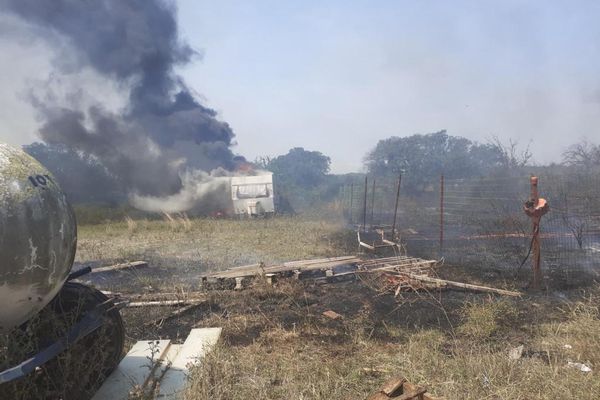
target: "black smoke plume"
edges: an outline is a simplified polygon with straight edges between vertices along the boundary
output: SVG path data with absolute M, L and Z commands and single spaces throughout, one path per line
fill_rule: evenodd
M 58 50 L 67 48 L 75 62 L 53 64 L 57 72 L 66 75 L 88 68 L 115 82 L 127 92 L 128 102 L 119 112 L 110 111 L 98 103 L 85 107 L 57 105 L 50 96 L 32 96 L 32 101 L 42 118 L 41 137 L 48 144 L 60 144 L 94 156 L 136 196 L 149 196 L 155 199 L 180 193 L 189 182 L 191 176 L 201 176 L 204 181 L 211 175 L 188 172 L 197 170 L 210 171 L 216 167 L 233 168 L 233 154 L 230 148 L 233 143 L 234 133 L 227 123 L 218 120 L 215 111 L 200 104 L 173 69 L 189 62 L 196 53 L 178 37 L 175 9 L 173 3 L 156 0 L 0 0 L 1 9 L 21 18 Z

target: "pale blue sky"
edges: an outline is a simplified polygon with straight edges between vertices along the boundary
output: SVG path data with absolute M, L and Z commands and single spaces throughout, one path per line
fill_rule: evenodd
M 492 135 L 534 142 L 536 159 L 541 162 L 559 157 L 563 147 L 586 135 L 593 140 L 600 120 L 600 2 L 448 1 L 230 1 L 206 2 L 179 0 L 179 18 L 182 34 L 195 48 L 203 51 L 203 59 L 184 69 L 185 77 L 233 127 L 238 136 L 239 150 L 250 156 L 282 153 L 293 146 L 302 146 L 324 152 L 332 157 L 334 170 L 345 171 L 360 169 L 362 155 L 379 140 L 392 135 L 405 135 L 448 129 L 450 133 L 484 141 Z
M 447 129 L 449 133 L 483 141 L 493 136 L 531 141 L 537 162 L 558 161 L 564 147 L 584 137 L 600 143 L 600 23 L 600 2 L 594 1 L 290 1 L 219 1 L 177 0 L 181 36 L 204 55 L 180 70 L 190 86 L 233 127 L 238 139 L 235 150 L 251 159 L 259 155 L 278 155 L 297 145 L 331 155 L 334 172 L 356 171 L 362 167 L 362 157 L 379 139 Z M 48 53 L 25 51 L 15 43 L 0 40 L 0 47 L 21 66 L 0 63 L 0 83 L 4 88 L 0 101 L 0 127 L 4 140 L 22 144 L 34 139 L 35 122 L 29 105 L 17 96 L 26 83 L 49 72 L 45 65 Z

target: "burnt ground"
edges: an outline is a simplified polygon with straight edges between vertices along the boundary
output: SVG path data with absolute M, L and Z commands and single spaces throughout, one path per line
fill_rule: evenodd
M 400 294 L 381 293 L 375 281 L 358 281 L 318 284 L 313 281 L 278 280 L 273 287 L 258 279 L 244 291 L 202 289 L 198 277 L 207 272 L 260 261 L 269 263 L 310 258 L 346 255 L 357 252 L 353 234 L 334 222 L 286 218 L 263 221 L 191 220 L 191 225 L 177 226 L 160 220 L 85 226 L 80 231 L 79 265 L 103 265 L 145 259 L 151 266 L 146 269 L 82 277 L 103 290 L 118 292 L 137 301 L 161 298 L 196 298 L 204 301 L 177 317 L 160 321 L 177 309 L 169 306 L 122 309 L 127 335 L 127 346 L 138 340 L 166 338 L 181 342 L 193 327 L 223 327 L 222 343 L 193 373 L 186 399 L 363 399 L 391 376 L 402 375 L 414 383 L 427 386 L 433 394 L 452 399 L 510 399 L 600 398 L 600 323 L 598 307 L 600 288 L 590 277 L 581 276 L 579 285 L 571 277 L 566 283 L 557 275 L 548 276 L 546 289 L 517 298 L 450 290 Z M 444 265 L 436 271 L 441 278 L 518 290 L 529 278 L 525 268 L 515 280 L 514 271 L 496 270 L 476 265 Z M 523 344 L 522 358 L 512 361 L 508 356 L 509 350 Z M 591 374 L 568 366 L 568 362 L 580 362 L 592 368 Z M 322 315 L 330 309 L 343 317 L 334 320 Z

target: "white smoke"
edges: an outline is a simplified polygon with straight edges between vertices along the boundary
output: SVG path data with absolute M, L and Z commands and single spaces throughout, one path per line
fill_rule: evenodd
M 192 210 L 200 210 L 206 212 L 222 210 L 228 202 L 230 194 L 230 176 L 222 176 L 222 170 L 216 170 L 210 173 L 210 174 L 200 170 L 186 170 L 180 174 L 182 185 L 180 191 L 174 194 L 165 196 L 146 196 L 135 193 L 130 195 L 130 201 L 133 206 L 138 209 L 150 212 L 173 213 L 182 212 Z

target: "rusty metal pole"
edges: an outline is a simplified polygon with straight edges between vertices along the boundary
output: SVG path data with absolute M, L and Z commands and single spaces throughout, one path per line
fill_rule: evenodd
M 532 175 L 530 179 L 531 189 L 530 199 L 525 203 L 524 208 L 526 215 L 530 217 L 532 221 L 533 229 L 532 233 L 531 250 L 533 256 L 532 261 L 532 271 L 533 275 L 532 280 L 532 288 L 539 291 L 542 279 L 541 266 L 541 244 L 540 229 L 541 219 L 549 210 L 549 203 L 544 199 L 539 197 L 538 188 L 538 178 Z
M 394 240 L 395 236 L 395 232 L 396 224 L 397 214 L 399 203 L 400 188 L 401 184 L 402 174 L 399 174 L 397 188 L 395 203 L 394 214 L 392 228 L 391 232 L 392 240 Z
M 365 186 L 364 193 L 363 212 L 363 221 L 362 230 L 364 231 L 366 228 L 366 219 L 367 203 L 368 183 L 368 176 L 365 176 Z
M 533 257 L 532 261 L 533 275 L 533 290 L 539 290 L 542 278 L 541 269 L 541 246 L 539 234 L 540 228 L 541 216 L 532 218 L 533 226 L 533 230 L 532 253 Z M 538 181 L 537 177 L 531 177 L 531 199 L 534 205 L 537 205 L 539 201 L 538 185 Z
M 354 186 L 353 181 L 350 186 L 350 223 L 353 224 L 353 202 L 354 190 Z
M 442 174 L 440 178 L 440 222 L 439 253 L 440 258 L 443 256 L 444 236 L 444 175 Z
M 374 222 L 374 213 L 375 199 L 376 179 L 374 176 L 372 186 L 371 206 L 371 214 L 370 216 L 371 228 L 373 228 Z

